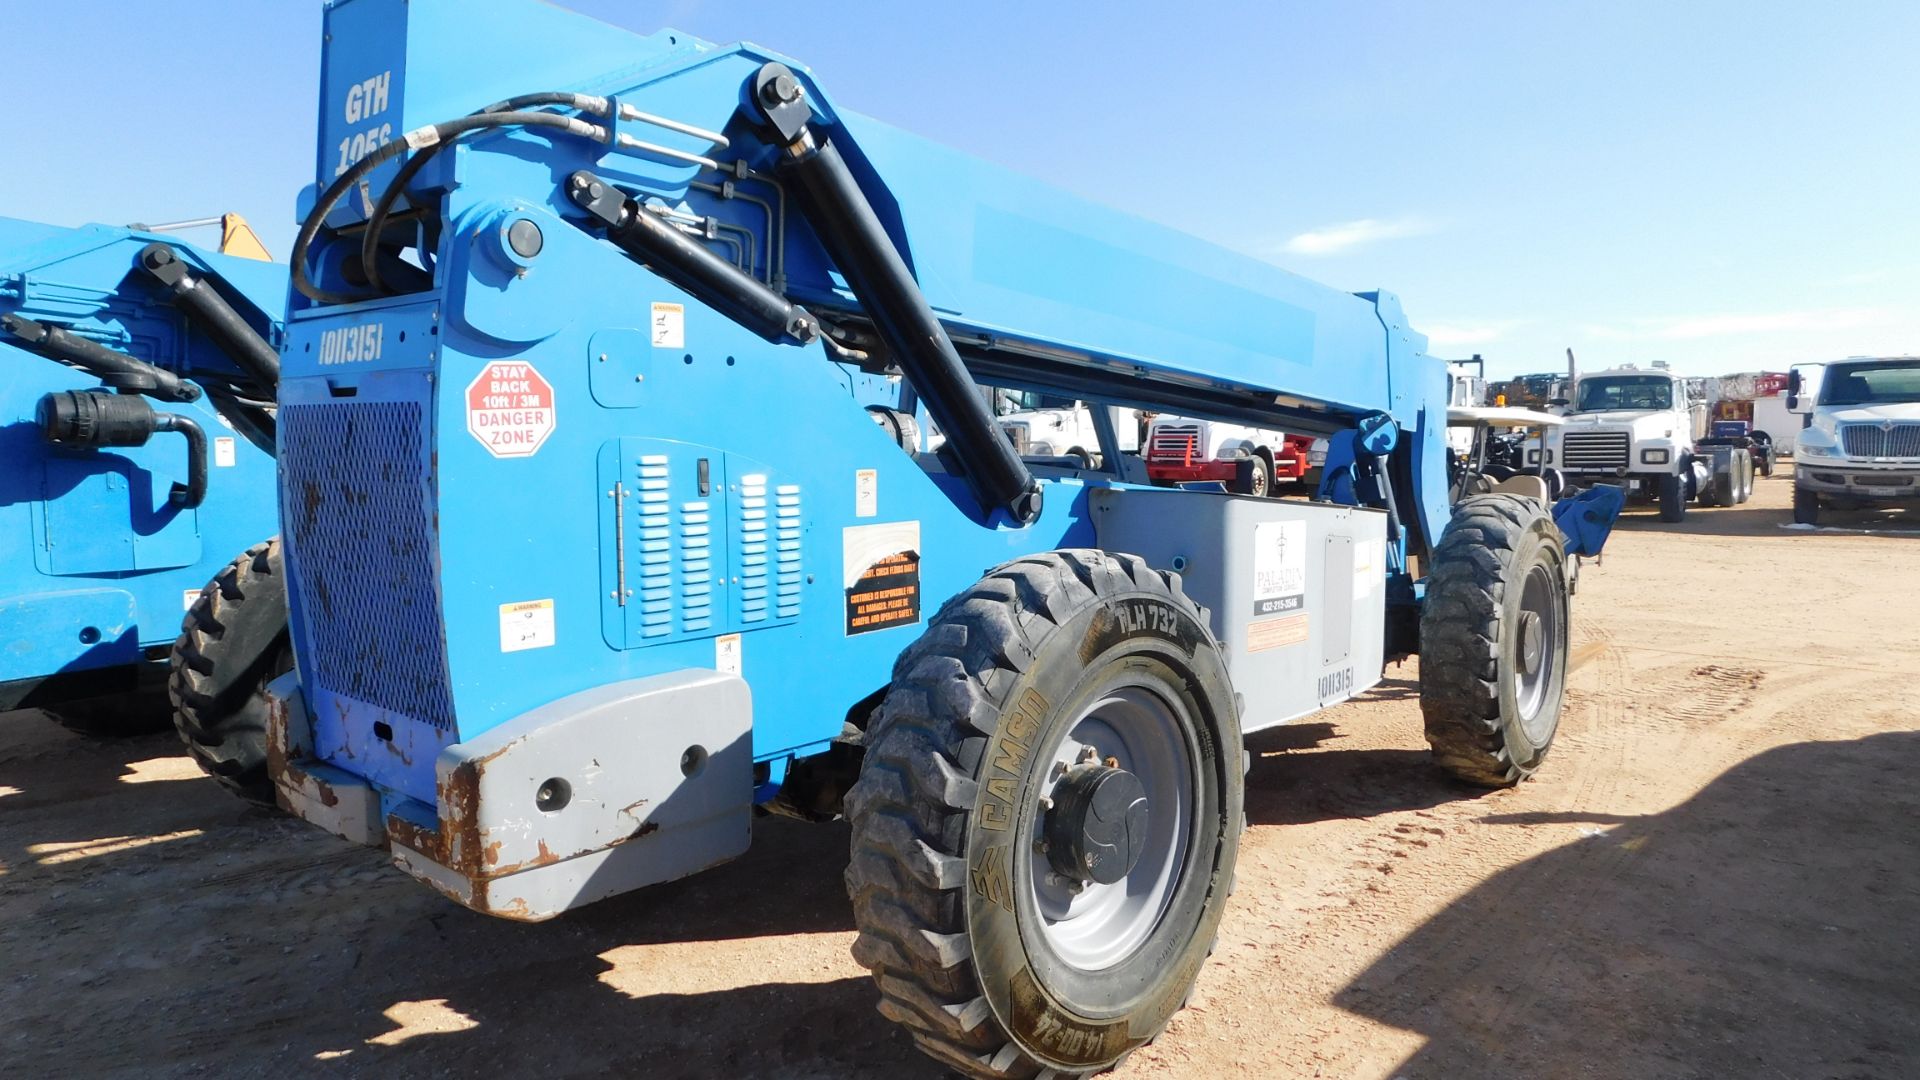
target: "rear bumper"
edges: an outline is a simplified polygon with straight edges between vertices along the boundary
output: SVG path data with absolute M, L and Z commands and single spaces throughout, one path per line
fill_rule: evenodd
M 1154 480 L 1173 482 L 1221 481 L 1232 482 L 1237 478 L 1237 463 L 1233 461 L 1208 461 L 1189 464 L 1170 462 L 1157 462 L 1149 460 L 1146 467 L 1149 477 Z
M 690 670 L 616 683 L 563 698 L 441 751 L 436 761 L 436 806 L 378 789 L 363 777 L 314 758 L 307 713 L 294 675 L 269 686 L 268 764 L 280 806 L 293 815 L 357 843 L 390 849 L 395 864 L 465 907 L 519 921 L 541 921 L 601 898 L 685 876 L 736 857 L 749 846 L 753 787 L 750 693 L 742 679 L 712 671 Z

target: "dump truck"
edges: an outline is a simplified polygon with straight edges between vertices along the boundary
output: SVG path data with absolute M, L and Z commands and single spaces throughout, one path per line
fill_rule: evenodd
M 854 956 L 874 973 L 881 1006 L 931 1057 L 976 1078 L 1082 1074 L 1105 1069 L 1160 1032 L 1186 999 L 1221 925 L 1244 823 L 1245 734 L 1314 714 L 1374 687 L 1389 660 L 1419 654 L 1425 733 L 1440 769 L 1480 786 L 1513 785 L 1542 767 L 1562 713 L 1569 628 L 1567 541 L 1537 490 L 1449 498 L 1446 372 L 1390 292 L 1347 293 L 1080 198 L 844 109 L 823 77 L 754 45 L 714 45 L 673 29 L 639 35 L 528 0 L 340 0 L 326 9 L 315 185 L 301 199 L 279 412 L 282 513 L 295 671 L 270 684 L 269 762 L 282 807 L 321 828 L 389 851 L 398 867 L 465 907 L 531 921 L 729 861 L 749 848 L 756 812 L 849 823 Z M 1326 438 L 1322 500 L 1273 500 L 1138 484 L 1053 457 L 1022 457 L 987 405 L 983 385 Z M 845 394 L 848 367 L 899 372 L 898 411 L 938 425 L 940 452 L 921 452 Z M 1096 456 L 1115 469 L 1125 456 L 1107 424 Z
M 72 728 L 99 735 L 147 732 L 177 724 L 196 761 L 236 792 L 269 803 L 261 683 L 287 669 L 284 603 L 277 576 L 273 401 L 287 279 L 238 214 L 164 225 L 66 227 L 0 218 L 0 407 L 5 416 L 0 536 L 0 709 L 38 708 Z M 221 229 L 219 252 L 179 240 L 180 230 L 202 226 Z

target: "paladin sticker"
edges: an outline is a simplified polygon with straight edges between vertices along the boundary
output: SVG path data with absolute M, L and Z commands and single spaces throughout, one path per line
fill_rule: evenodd
M 865 518 L 877 516 L 877 469 L 862 469 L 855 472 L 856 517 Z
M 1300 610 L 1304 607 L 1306 548 L 1306 525 L 1304 521 L 1260 522 L 1254 526 L 1253 554 L 1253 615 L 1258 616 L 1276 615 Z
M 499 610 L 501 652 L 513 652 L 552 646 L 556 641 L 555 630 L 554 601 L 550 599 L 501 604 Z
M 525 361 L 498 361 L 486 364 L 466 390 L 467 428 L 496 458 L 531 457 L 554 431 L 556 424 L 555 394 L 552 385 Z
M 843 582 L 846 592 L 846 634 L 853 635 L 915 624 L 920 621 L 919 528 L 918 521 L 850 527 L 843 530 Z

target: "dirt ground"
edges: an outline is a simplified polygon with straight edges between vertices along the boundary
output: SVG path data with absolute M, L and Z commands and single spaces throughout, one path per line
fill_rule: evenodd
M 1539 777 L 1515 790 L 1481 795 L 1435 777 L 1420 735 L 1415 668 L 1404 665 L 1365 700 L 1254 738 L 1239 888 L 1192 1007 L 1118 1077 L 1891 1077 L 1920 1075 L 1920 619 L 1920 524 L 1835 516 L 1849 531 L 1787 531 L 1790 479 L 1772 477 L 1746 507 L 1694 512 L 1678 527 L 1633 512 L 1575 598 L 1575 672 L 1558 744 Z M 874 992 L 850 958 L 844 827 L 762 822 L 748 857 L 699 878 L 602 903 L 546 925 L 521 926 L 466 913 L 388 866 L 383 856 L 234 801 L 197 773 L 166 736 L 102 744 L 75 738 L 35 714 L 0 717 L 0 1075 L 935 1077 L 873 1006 Z

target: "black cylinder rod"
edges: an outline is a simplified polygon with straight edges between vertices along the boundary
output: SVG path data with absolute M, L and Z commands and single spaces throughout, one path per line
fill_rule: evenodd
M 822 335 L 822 328 L 813 316 L 712 251 L 661 220 L 617 188 L 584 169 L 570 176 L 565 193 L 600 225 L 614 244 L 704 303 L 772 343 L 808 344 Z
M 280 367 L 278 352 L 248 324 L 218 292 L 193 273 L 168 245 L 156 242 L 142 249 L 138 257 L 139 265 L 173 292 L 176 303 L 195 326 L 209 337 L 266 394 L 273 395 L 277 389 Z
M 794 182 L 798 202 L 813 229 L 946 440 L 946 446 L 974 497 L 985 510 L 1003 509 L 1023 524 L 1035 520 L 1042 509 L 1040 487 L 987 407 L 957 351 L 843 158 L 831 142 L 818 142 L 801 114 L 808 111 L 798 83 L 786 67 L 771 63 L 760 70 L 749 88 L 766 124 L 787 141 L 779 172 Z

